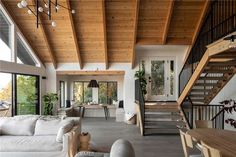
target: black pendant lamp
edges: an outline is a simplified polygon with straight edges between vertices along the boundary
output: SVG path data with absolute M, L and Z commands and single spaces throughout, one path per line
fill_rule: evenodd
M 88 85 L 88 88 L 99 88 L 99 86 L 96 80 L 91 80 Z

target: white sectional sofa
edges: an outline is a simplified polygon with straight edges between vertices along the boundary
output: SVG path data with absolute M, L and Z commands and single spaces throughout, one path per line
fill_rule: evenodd
M 0 157 L 73 157 L 77 153 L 77 149 L 79 145 L 79 139 L 78 139 L 81 129 L 81 123 L 80 118 L 76 117 L 69 117 L 65 118 L 59 117 L 32 116 L 31 116 L 18 116 L 14 117 L 0 117 Z

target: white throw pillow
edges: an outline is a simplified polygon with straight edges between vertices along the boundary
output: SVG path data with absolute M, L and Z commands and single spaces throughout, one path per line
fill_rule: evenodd
M 73 127 L 73 121 L 67 121 L 64 125 L 59 128 L 56 139 L 57 142 L 62 142 L 63 140 L 63 135 L 70 131 Z
M 20 119 L 12 117 L 8 117 L 10 118 L 0 118 L 0 126 L 1 134 L 4 135 L 22 136 L 32 136 L 34 134 L 35 124 L 37 119 L 35 118 L 28 118 Z

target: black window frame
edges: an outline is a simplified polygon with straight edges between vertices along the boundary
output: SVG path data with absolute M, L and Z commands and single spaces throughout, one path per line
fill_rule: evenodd
M 66 94 L 65 85 L 65 81 L 59 81 L 60 97 L 60 108 L 66 107 L 65 103 L 65 92 Z M 60 90 L 62 90 L 61 85 L 63 85 L 63 95 L 62 95 L 62 91 Z M 63 97 L 63 99 L 64 101 L 62 101 L 62 97 Z
M 83 94 L 82 98 L 82 102 L 80 103 L 88 103 L 83 100 L 85 100 L 84 97 L 85 93 L 84 95 L 84 85 L 85 83 L 89 83 L 89 81 L 73 81 L 73 100 L 78 101 L 76 100 L 75 99 L 75 92 L 74 94 L 75 90 L 74 92 L 74 86 L 76 82 L 81 83 L 82 83 L 83 88 L 81 89 L 83 89 L 82 96 Z M 93 91 L 92 93 L 92 99 L 93 97 Z
M 106 83 L 106 104 L 110 104 L 108 101 L 109 97 L 108 92 L 108 84 L 111 83 L 115 83 L 116 87 L 117 96 L 116 96 L 118 100 L 118 82 L 116 81 L 98 81 L 98 85 L 100 83 Z M 99 91 L 100 86 L 99 85 L 98 92 L 98 103 L 101 103 L 99 99 L 99 95 L 100 91 L 99 93 L 100 89 Z

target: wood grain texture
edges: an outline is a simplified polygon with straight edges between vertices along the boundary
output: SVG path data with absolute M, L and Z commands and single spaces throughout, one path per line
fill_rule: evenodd
M 111 71 L 107 70 L 105 71 L 99 70 L 99 71 L 97 70 L 95 71 L 57 71 L 57 75 L 87 75 L 85 76 L 90 75 L 95 75 L 93 76 L 102 75 L 124 75 L 125 73 L 125 71 Z
M 186 133 L 188 134 L 194 138 L 195 140 L 199 142 L 202 141 L 208 145 L 214 148 L 219 150 L 222 154 L 223 157 L 235 157 L 236 151 L 235 147 L 236 143 L 236 132 L 234 131 L 221 130 L 213 129 L 192 129 L 194 130 L 190 130 Z

